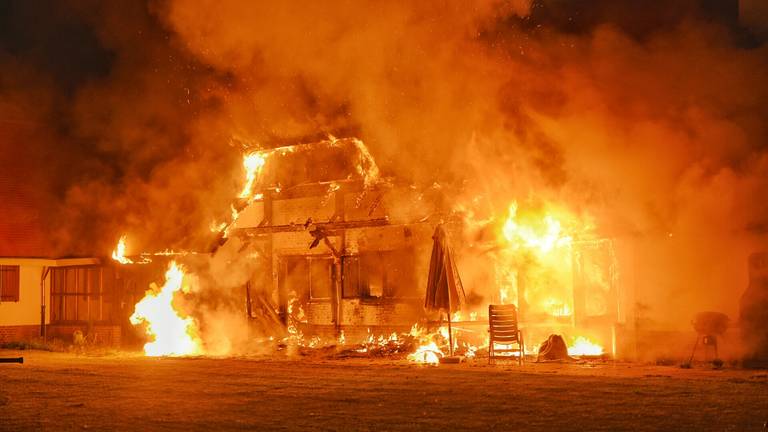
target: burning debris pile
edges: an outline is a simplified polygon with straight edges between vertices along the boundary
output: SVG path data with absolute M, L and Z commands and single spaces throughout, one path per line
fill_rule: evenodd
M 337 341 L 324 341 L 319 338 L 313 338 L 307 343 L 303 342 L 301 338 L 291 338 L 284 340 L 288 344 L 295 343 L 299 344 L 301 355 L 313 355 L 317 351 L 322 354 L 327 354 L 334 358 L 377 358 L 406 359 L 411 362 L 420 364 L 435 365 L 439 363 L 441 358 L 446 357 L 449 350 L 448 330 L 446 326 L 442 326 L 431 332 L 418 324 L 414 324 L 409 333 L 399 333 L 394 332 L 387 335 L 375 335 L 368 329 L 368 336 L 360 341 L 348 341 L 343 331 Z M 456 353 L 468 358 L 476 358 L 478 348 L 469 343 L 456 339 L 454 349 Z

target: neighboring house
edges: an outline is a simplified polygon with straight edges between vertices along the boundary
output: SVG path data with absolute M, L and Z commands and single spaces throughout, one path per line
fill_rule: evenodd
M 62 259 L 1 257 L 0 262 L 0 342 L 22 341 L 37 338 L 59 338 L 71 342 L 75 330 L 80 330 L 88 340 L 99 344 L 120 345 L 120 326 L 113 321 L 114 311 L 115 273 L 112 268 L 101 265 L 98 258 L 72 258 Z
M 42 270 L 42 265 L 35 262 L 36 260 L 17 260 L 5 258 L 0 258 L 0 342 L 5 342 L 30 339 L 41 334 L 41 299 L 40 286 Z

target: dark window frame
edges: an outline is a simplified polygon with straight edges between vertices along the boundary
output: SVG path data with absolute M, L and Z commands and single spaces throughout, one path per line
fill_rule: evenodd
M 341 260 L 342 272 L 342 293 L 341 298 L 346 300 L 357 299 L 366 302 L 376 303 L 397 300 L 409 299 L 415 297 L 404 294 L 402 286 L 398 286 L 398 282 L 402 283 L 404 278 L 411 278 L 410 284 L 416 287 L 415 272 L 415 252 L 411 249 L 365 251 L 352 255 L 344 255 Z M 371 271 L 381 271 L 380 279 L 381 283 L 381 295 L 372 295 L 370 282 L 373 278 Z M 407 263 L 405 267 L 395 264 L 405 255 Z M 397 271 L 409 272 L 409 274 L 397 275 Z M 378 279 L 378 275 L 373 276 Z M 372 265 L 372 261 L 376 263 Z
M 286 283 L 288 276 L 287 270 L 290 261 L 301 260 L 306 262 L 306 273 L 304 276 L 306 280 L 306 288 L 305 292 L 296 294 L 305 301 L 321 303 L 324 302 L 331 302 L 333 295 L 335 282 L 337 277 L 332 255 L 309 255 L 295 254 L 287 255 L 279 255 L 280 266 L 281 270 L 279 276 L 280 280 L 278 282 L 280 286 Z M 313 263 L 325 263 L 329 274 L 327 296 L 314 296 L 315 292 L 313 289 L 312 277 L 313 271 L 312 269 Z
M 0 265 L 0 302 L 20 302 L 20 265 Z
M 106 289 L 104 266 L 85 265 L 87 266 L 76 266 L 56 267 L 51 269 L 50 284 L 50 324 L 111 323 L 113 319 L 113 293 Z M 94 305 L 98 308 L 94 311 L 90 308 Z M 70 282 L 74 282 L 74 286 L 70 286 Z M 85 311 L 80 310 L 84 305 Z

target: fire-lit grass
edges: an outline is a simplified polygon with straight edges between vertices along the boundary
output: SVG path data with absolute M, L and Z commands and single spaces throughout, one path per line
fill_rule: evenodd
M 768 417 L 768 375 L 763 371 L 690 369 L 629 364 L 538 364 L 489 366 L 482 362 L 426 367 L 402 361 L 360 359 L 340 361 L 251 358 L 210 359 L 149 358 L 135 355 L 94 357 L 38 352 L 0 351 L 2 357 L 25 355 L 25 365 L 4 365 L 0 370 L 0 430 L 158 430 L 245 430 L 548 430 L 697 430 L 761 430 Z

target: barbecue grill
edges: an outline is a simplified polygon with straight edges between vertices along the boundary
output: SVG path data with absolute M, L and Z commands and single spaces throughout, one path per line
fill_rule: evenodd
M 718 359 L 718 336 L 723 336 L 729 325 L 729 317 L 723 313 L 707 311 L 709 312 L 701 312 L 697 314 L 692 322 L 692 326 L 697 333 L 696 341 L 693 348 L 688 364 L 692 362 L 700 342 L 704 347 L 704 360 L 708 361 L 710 350 L 714 351 L 714 359 Z

